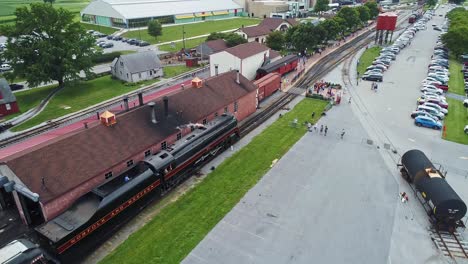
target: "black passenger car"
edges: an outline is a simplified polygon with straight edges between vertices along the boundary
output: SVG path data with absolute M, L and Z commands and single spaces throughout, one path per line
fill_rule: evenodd
M 364 75 L 362 78 L 362 80 L 375 81 L 382 82 L 383 80 L 383 76 L 380 74 L 371 74 L 369 75 Z

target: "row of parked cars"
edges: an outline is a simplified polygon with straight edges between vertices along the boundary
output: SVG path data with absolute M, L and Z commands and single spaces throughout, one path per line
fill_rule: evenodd
M 120 41 L 132 45 L 140 46 L 141 47 L 150 45 L 150 43 L 142 40 L 132 39 L 128 39 L 121 36 L 107 36 L 107 39 L 110 40 Z
M 444 95 L 444 92 L 448 90 L 448 82 L 450 74 L 449 72 L 448 51 L 446 47 L 442 43 L 439 36 L 439 39 L 433 53 L 431 61 L 428 67 L 428 75 L 422 82 L 421 90 L 422 94 L 417 100 L 417 107 L 416 111 L 413 111 L 411 115 L 415 120 L 414 121 L 415 125 L 423 127 L 427 127 L 440 130 L 443 126 L 442 122 L 448 113 L 448 104 Z
M 415 35 L 418 31 L 426 29 L 425 23 L 431 19 L 432 15 L 428 13 L 423 16 L 418 22 L 414 24 L 403 32 L 396 40 L 393 44 L 389 46 L 382 49 L 379 56 L 375 58 L 371 66 L 368 67 L 362 77 L 363 80 L 382 82 L 383 80 L 383 73 L 390 67 L 391 61 L 396 60 L 396 57 L 399 52 L 410 44 Z

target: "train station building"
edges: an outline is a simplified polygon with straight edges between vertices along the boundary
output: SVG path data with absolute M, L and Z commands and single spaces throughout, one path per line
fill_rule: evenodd
M 234 115 L 238 120 L 243 120 L 257 110 L 257 87 L 243 76 L 235 71 L 230 71 L 204 80 L 194 79 L 191 86 L 163 98 L 156 99 L 154 107 L 147 105 L 141 96 L 140 106 L 130 109 L 126 106 L 121 113 L 109 113 L 103 118 L 104 122 L 96 121 L 85 125 L 82 129 L 53 139 L 0 160 L 0 208 L 17 208 L 24 224 L 35 225 L 54 218 L 68 208 L 81 197 L 98 186 L 135 166 L 146 157 L 165 149 L 190 132 L 195 123 L 205 124 L 219 115 L 228 112 Z

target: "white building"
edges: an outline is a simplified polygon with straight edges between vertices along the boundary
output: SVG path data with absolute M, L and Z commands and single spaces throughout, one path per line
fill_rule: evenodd
M 212 76 L 233 70 L 239 70 L 243 76 L 250 80 L 254 80 L 256 76 L 256 72 L 270 57 L 270 52 L 269 48 L 257 42 L 250 42 L 248 43 L 242 44 L 211 55 L 210 56 L 210 75 Z
M 121 80 L 128 82 L 135 82 L 152 79 L 158 78 L 163 76 L 163 68 L 159 59 L 155 51 L 146 51 L 132 54 L 122 55 L 118 58 L 115 58 L 111 65 L 111 74 L 115 77 Z

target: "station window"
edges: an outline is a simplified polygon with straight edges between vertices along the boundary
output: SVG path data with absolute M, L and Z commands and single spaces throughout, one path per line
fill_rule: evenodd
M 228 113 L 228 108 L 227 105 L 224 109 L 224 113 Z
M 127 167 L 129 167 L 133 165 L 133 160 L 129 160 L 128 162 L 127 160 Z
M 202 122 L 205 126 L 207 123 L 207 119 L 203 119 L 203 122 Z
M 215 112 L 214 115 L 214 117 L 218 117 L 218 112 Z
M 182 136 L 180 132 L 178 133 L 177 134 L 177 140 L 180 140 Z
M 146 150 L 144 154 L 145 156 L 146 157 L 147 157 L 151 155 L 151 150 L 147 150 L 147 152 Z
M 167 149 L 167 145 L 166 141 L 165 141 L 161 143 L 161 149 L 163 150 Z
M 236 102 L 238 101 L 234 102 L 234 112 L 236 113 L 238 110 L 238 102 Z
M 112 172 L 109 172 L 105 174 L 105 179 L 108 179 L 112 177 L 113 176 Z

